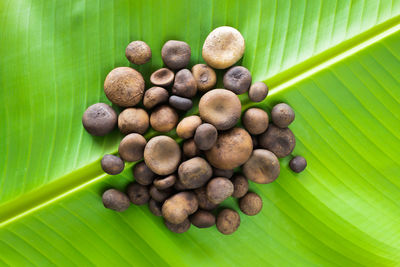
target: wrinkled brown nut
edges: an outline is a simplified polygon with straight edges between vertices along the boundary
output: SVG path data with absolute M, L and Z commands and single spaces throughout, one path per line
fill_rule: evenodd
M 211 149 L 214 145 L 216 141 L 218 136 L 218 132 L 216 128 L 211 124 L 208 123 L 204 123 L 199 126 L 198 127 L 195 132 L 194 139 L 195 142 L 197 147 L 201 150 L 207 150 Z
M 181 151 L 179 146 L 173 138 L 166 136 L 156 136 L 149 140 L 144 150 L 144 160 L 147 166 L 155 173 L 159 175 L 168 175 L 176 171 L 180 162 L 181 158 Z
M 173 186 L 175 183 L 177 179 L 175 175 L 170 175 L 168 176 L 163 178 L 159 178 L 155 179 L 153 183 L 155 187 L 159 190 L 164 190 Z
M 144 161 L 139 163 L 138 163 L 134 166 L 133 171 L 133 176 L 136 182 L 137 182 L 142 185 L 150 185 L 153 181 L 156 176 L 157 175 L 153 172 L 151 170 L 145 163 Z
M 261 82 L 255 82 L 254 84 L 250 86 L 249 93 L 248 92 L 249 98 L 250 100 L 254 102 L 260 102 L 264 100 L 267 96 L 269 91 L 267 86 L 265 83 Z
M 215 89 L 208 92 L 201 97 L 199 104 L 199 113 L 202 120 L 211 124 L 215 126 L 219 130 L 227 130 L 235 126 L 239 119 L 241 115 L 241 103 L 239 99 L 235 94 L 228 90 L 224 89 Z
M 212 89 L 213 89 L 216 84 L 217 78 L 215 71 L 210 67 L 204 64 L 197 64 L 192 67 L 192 73 L 197 85 L 197 89 L 201 92 L 206 92 Z
M 149 117 L 147 113 L 144 109 L 138 108 L 127 108 L 120 113 L 118 117 L 118 125 L 119 129 L 123 134 L 134 133 L 144 134 L 147 130 L 149 126 Z
M 294 148 L 296 143 L 295 136 L 289 128 L 280 128 L 272 124 L 268 127 L 267 131 L 260 135 L 258 140 L 259 142 L 259 147 L 267 149 L 274 153 L 278 158 L 282 158 L 287 156 L 291 154 Z
M 208 35 L 204 43 L 202 50 L 202 56 L 206 63 L 210 66 L 217 69 L 224 69 L 229 67 L 233 65 L 242 57 L 245 50 L 245 41 L 243 37 L 239 31 L 231 27 L 227 26 L 223 26 L 215 29 Z
M 242 169 L 244 174 L 246 178 L 256 183 L 265 184 L 273 182 L 280 174 L 280 167 L 279 162 L 276 156 L 270 151 L 263 149 L 255 149 L 252 154 L 248 161 L 243 165 Z
M 185 139 L 192 138 L 198 126 L 200 126 L 202 122 L 200 117 L 195 115 L 194 115 L 183 118 L 178 124 L 176 130 L 178 136 Z
M 249 158 L 252 152 L 253 148 L 252 140 L 249 134 L 244 129 L 240 128 L 234 128 L 226 132 L 219 134 L 218 138 L 216 143 L 211 149 L 204 152 L 209 162 L 212 166 L 217 168 L 230 170 L 235 168 L 241 165 L 246 162 Z
M 198 188 L 202 186 L 211 178 L 212 174 L 212 169 L 208 162 L 202 158 L 198 157 L 195 157 L 184 162 L 179 166 L 178 171 L 179 179 L 186 189 L 193 189 Z
M 124 169 L 124 164 L 123 160 L 119 157 L 113 155 L 107 154 L 108 155 L 104 155 L 101 161 L 101 164 L 103 171 L 107 173 L 107 174 L 114 175 L 121 173 Z
M 194 190 L 195 193 L 198 200 L 198 204 L 201 209 L 206 210 L 213 210 L 218 207 L 218 204 L 215 204 L 209 201 L 207 197 L 206 191 L 206 187 L 204 186 Z
M 239 200 L 239 206 L 241 211 L 247 215 L 252 216 L 257 214 L 261 211 L 263 204 L 261 197 L 257 194 L 252 192 L 249 192 L 243 197 Z
M 163 105 L 154 109 L 150 116 L 150 123 L 153 129 L 160 132 L 167 132 L 172 130 L 177 125 L 179 117 L 177 113 L 174 109 L 169 106 L 165 105 Z
M 242 175 L 236 175 L 232 178 L 232 182 L 234 186 L 234 191 L 232 194 L 232 196 L 236 198 L 240 198 L 244 196 L 248 191 L 249 183 L 248 185 L 248 180 Z
M 186 218 L 182 223 L 176 224 L 171 223 L 166 220 L 164 220 L 164 222 L 167 228 L 171 231 L 175 233 L 183 233 L 189 230 L 191 224 L 188 218 Z
M 119 191 L 115 189 L 109 189 L 103 193 L 102 198 L 103 203 L 104 207 L 120 212 L 124 211 L 129 208 L 130 204 L 129 198 L 122 192 Z
M 145 91 L 143 101 L 143 105 L 148 109 L 150 109 L 160 104 L 164 103 L 168 101 L 169 95 L 167 90 L 161 87 L 152 87 Z
M 117 115 L 115 111 L 108 105 L 104 103 L 97 103 L 88 107 L 84 113 L 82 119 L 82 123 L 86 131 L 92 135 L 97 136 L 103 136 L 109 133 L 114 129 L 117 122 Z
M 191 223 L 195 226 L 199 228 L 207 228 L 212 226 L 215 225 L 216 219 L 214 215 L 211 212 L 203 210 L 197 210 L 196 212 L 189 217 Z
M 146 140 L 142 135 L 135 133 L 131 133 L 124 137 L 120 143 L 118 150 L 119 154 L 123 160 L 130 162 L 138 161 L 139 160 L 143 158 L 143 152 L 146 145 Z
M 233 191 L 234 191 L 234 187 L 232 183 L 229 179 L 222 177 L 218 177 L 216 178 L 212 178 L 207 185 L 206 192 L 208 200 L 215 204 L 219 204 L 232 195 Z
M 285 128 L 289 126 L 294 120 L 295 119 L 295 115 L 294 111 L 290 106 L 285 103 L 281 103 L 274 106 L 271 111 L 271 118 L 273 123 L 277 126 L 281 128 Z
M 129 198 L 132 203 L 136 205 L 143 205 L 148 203 L 150 199 L 149 191 L 147 186 L 144 186 L 139 184 L 135 182 L 128 184 L 126 191 Z
M 119 106 L 124 107 L 129 107 L 134 106 L 139 103 L 143 96 L 145 84 L 144 80 L 141 74 L 137 71 L 131 68 L 127 67 L 119 67 L 112 70 L 107 76 L 104 83 L 104 91 L 108 99 L 113 103 Z
M 155 85 L 167 87 L 167 86 L 171 85 L 174 80 L 175 75 L 172 71 L 167 68 L 162 68 L 152 73 L 150 77 L 150 82 Z
M 164 218 L 169 222 L 173 224 L 177 224 L 181 223 L 186 219 L 198 209 L 198 202 L 196 197 L 194 193 L 190 192 L 180 192 L 167 199 L 164 203 L 162 207 L 162 213 Z
M 194 141 L 194 139 L 188 139 L 190 140 L 186 140 L 183 144 L 183 148 L 182 148 L 184 156 L 189 159 L 194 157 L 202 155 L 201 154 L 201 152 L 196 145 Z
M 186 43 L 181 41 L 171 40 L 166 42 L 162 48 L 161 54 L 163 62 L 164 62 L 167 67 L 173 70 L 178 70 L 184 68 L 188 65 L 190 60 L 191 52 L 190 46 Z
M 235 211 L 231 209 L 224 209 L 219 213 L 217 217 L 216 224 L 218 231 L 222 233 L 222 234 L 229 235 L 233 233 L 237 230 L 240 225 L 240 218 L 239 214 Z
M 141 65 L 146 63 L 151 59 L 152 55 L 150 47 L 144 42 L 142 41 L 132 41 L 127 47 L 125 53 L 126 56 L 129 61 L 134 64 Z
M 176 73 L 175 78 L 174 84 L 172 89 L 172 93 L 176 95 L 188 98 L 191 98 L 196 95 L 197 91 L 197 85 L 195 80 L 191 72 L 187 69 L 182 69 Z
M 247 110 L 246 110 L 242 117 L 242 122 L 245 128 L 250 134 L 257 135 L 262 133 L 265 132 L 268 127 L 269 123 L 269 118 L 267 113 L 263 110 L 259 108 L 251 108 Z

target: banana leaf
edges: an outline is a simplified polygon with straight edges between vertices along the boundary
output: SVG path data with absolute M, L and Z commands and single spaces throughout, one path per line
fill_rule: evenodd
M 124 0 L 109 1 L 103 0 L 1 0 L 0 5 L 0 181 L 0 266 L 93 266 L 127 265 L 145 266 L 396 266 L 400 261 L 400 1 L 359 0 L 253 1 L 206 0 L 202 1 Z M 145 206 L 132 206 L 121 214 L 103 208 L 101 193 L 112 186 L 122 190 L 133 179 L 130 163 L 121 175 L 107 176 L 101 169 L 99 161 L 105 153 L 115 153 L 122 136 L 116 131 L 104 138 L 90 136 L 81 126 L 81 116 L 88 106 L 97 102 L 108 102 L 101 86 L 108 72 L 116 66 L 130 66 L 124 55 L 125 46 L 132 40 L 145 40 L 154 53 L 151 62 L 141 67 L 132 66 L 142 72 L 147 82 L 151 73 L 162 66 L 160 51 L 164 42 L 171 39 L 182 40 L 190 44 L 192 50 L 191 65 L 202 62 L 201 49 L 205 38 L 212 29 L 222 25 L 236 27 L 246 39 L 246 52 L 240 63 L 251 71 L 254 81 L 264 81 L 270 86 L 270 94 L 264 102 L 256 105 L 268 111 L 277 102 L 287 102 L 295 109 L 296 119 L 291 128 L 298 140 L 293 155 L 302 155 L 308 160 L 308 167 L 303 173 L 295 174 L 289 170 L 287 157 L 281 160 L 281 174 L 275 182 L 267 185 L 250 184 L 250 189 L 262 196 L 264 207 L 259 215 L 250 217 L 241 213 L 241 226 L 232 236 L 223 236 L 214 227 L 206 230 L 193 227 L 186 233 L 178 235 L 168 231 L 160 218 L 153 216 Z M 252 105 L 244 94 L 241 98 L 244 110 Z M 223 205 L 238 209 L 237 201 L 230 199 Z

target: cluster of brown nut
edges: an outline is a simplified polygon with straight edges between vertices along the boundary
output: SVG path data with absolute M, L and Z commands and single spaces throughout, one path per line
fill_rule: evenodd
M 241 33 L 233 28 L 225 26 L 217 28 L 209 34 L 204 43 L 202 54 L 206 64 L 195 64 L 191 70 L 186 69 L 190 61 L 191 49 L 187 43 L 173 40 L 165 43 L 160 54 L 166 67 L 155 71 L 149 79 L 154 86 L 145 91 L 145 83 L 141 73 L 129 67 L 120 67 L 113 70 L 107 75 L 104 85 L 105 94 L 112 103 L 121 107 L 126 107 L 118 116 L 110 106 L 103 103 L 94 104 L 85 111 L 82 121 L 86 130 L 93 135 L 106 135 L 118 124 L 119 131 L 126 135 L 122 140 L 118 148 L 119 157 L 114 155 L 105 155 L 101 162 L 103 170 L 110 174 L 119 174 L 124 168 L 124 161 L 132 162 L 144 159 L 133 167 L 134 182 L 128 185 L 125 193 L 112 188 L 103 193 L 103 202 L 105 207 L 118 211 L 126 210 L 132 203 L 138 205 L 149 204 L 150 211 L 157 216 L 164 216 L 165 225 L 173 232 L 180 233 L 187 231 L 192 224 L 200 228 L 210 227 L 216 224 L 218 230 L 224 234 L 231 234 L 240 226 L 240 216 L 236 211 L 226 208 L 220 210 L 216 217 L 214 212 L 221 203 L 231 196 L 239 199 L 239 208 L 246 215 L 257 215 L 262 207 L 262 198 L 254 192 L 248 192 L 248 180 L 261 184 L 271 183 L 279 176 L 280 168 L 278 158 L 290 155 L 295 145 L 295 138 L 288 126 L 294 119 L 295 115 L 291 107 L 283 103 L 274 106 L 271 112 L 272 125 L 267 112 L 259 108 L 249 108 L 242 114 L 241 103 L 237 95 L 248 92 L 250 100 L 256 102 L 264 101 L 268 93 L 268 87 L 262 82 L 252 83 L 251 73 L 243 66 L 232 66 L 244 55 L 245 43 Z M 126 50 L 126 56 L 133 64 L 144 64 L 151 59 L 151 48 L 143 41 L 136 41 L 129 44 Z M 173 139 L 166 135 L 156 136 L 147 141 L 143 136 L 150 126 L 161 134 L 176 129 L 176 134 L 184 140 L 182 147 Z M 199 115 L 186 116 L 179 121 L 179 115 L 193 107 L 192 99 L 198 92 L 202 94 L 198 105 Z M 217 81 L 217 76 L 213 68 L 223 69 L 231 67 L 224 75 L 223 80 L 224 89 L 214 89 Z M 301 157 L 294 157 L 289 166 L 298 173 L 305 168 L 305 160 Z M 142 99 L 144 108 L 136 107 Z M 237 126 L 241 118 L 244 129 Z M 240 167 L 243 174 L 233 173 Z M 151 111 L 150 117 L 146 111 Z

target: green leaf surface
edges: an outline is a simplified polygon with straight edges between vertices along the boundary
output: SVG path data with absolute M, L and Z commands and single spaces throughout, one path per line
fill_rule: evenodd
M 39 265 L 86 266 L 90 265 L 223 266 L 290 266 L 324 265 L 329 266 L 393 266 L 400 262 L 400 124 L 400 1 L 153 1 L 85 1 L 5 0 L 0 2 L 0 150 L 0 265 Z M 233 236 L 223 236 L 214 228 L 203 230 L 193 227 L 185 234 L 177 235 L 166 230 L 160 218 L 153 216 L 146 207 L 131 206 L 125 213 L 117 213 L 103 208 L 100 195 L 108 187 L 124 188 L 133 178 L 130 163 L 121 175 L 108 176 L 101 171 L 99 160 L 104 154 L 115 152 L 121 137 L 116 131 L 105 138 L 91 137 L 81 126 L 81 116 L 88 105 L 101 101 L 108 103 L 102 89 L 104 78 L 111 69 L 117 66 L 129 66 L 123 52 L 127 44 L 134 39 L 144 40 L 152 47 L 153 61 L 139 69 L 148 81 L 149 74 L 162 65 L 160 50 L 165 40 L 176 39 L 188 42 L 192 48 L 191 65 L 201 61 L 201 47 L 206 36 L 214 27 L 228 25 L 239 28 L 246 40 L 246 52 L 241 64 L 250 69 L 254 80 L 265 80 L 272 90 L 266 101 L 257 105 L 268 110 L 277 102 L 288 102 L 296 110 L 296 119 L 291 128 L 298 139 L 294 154 L 306 156 L 308 167 L 302 174 L 295 174 L 288 169 L 288 158 L 281 160 L 281 173 L 276 182 L 266 185 L 251 184 L 251 189 L 262 196 L 265 206 L 259 215 L 252 217 L 241 214 L 241 226 Z M 237 203 L 231 198 L 224 204 L 237 209 Z M 245 108 L 250 106 L 246 96 L 241 96 Z

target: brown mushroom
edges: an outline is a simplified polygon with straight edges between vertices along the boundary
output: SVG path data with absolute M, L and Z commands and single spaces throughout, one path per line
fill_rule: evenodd
M 153 172 L 151 170 L 145 163 L 144 161 L 141 162 L 136 164 L 133 169 L 133 176 L 136 182 L 137 182 L 142 185 L 150 185 L 153 181 L 156 176 L 157 175 Z
M 159 217 L 162 216 L 161 207 L 162 209 L 162 203 L 158 202 L 153 199 L 150 199 L 149 204 L 149 209 L 154 215 Z
M 251 108 L 247 110 L 246 110 L 242 117 L 242 122 L 247 131 L 251 134 L 257 135 L 263 133 L 268 128 L 269 122 L 269 118 L 267 113 L 263 110 L 259 108 Z
M 115 111 L 114 111 L 112 107 L 104 103 L 97 103 L 88 107 L 84 113 L 82 119 L 82 123 L 86 131 L 92 135 L 97 136 L 103 136 L 109 133 L 114 129 L 117 122 L 117 115 Z
M 150 118 L 150 123 L 153 129 L 160 132 L 166 132 L 170 131 L 177 125 L 178 121 L 179 118 L 177 113 L 174 109 L 169 106 L 165 105 L 163 105 L 158 107 L 151 113 Z
M 164 62 L 167 67 L 173 70 L 178 70 L 184 68 L 188 65 L 190 60 L 191 52 L 190 46 L 186 43 L 182 41 L 170 40 L 165 43 L 162 48 L 161 54 L 163 62 Z
M 189 230 L 191 224 L 188 218 L 187 217 L 184 221 L 178 224 L 174 224 L 169 222 L 170 221 L 164 220 L 164 223 L 169 230 L 175 233 L 183 233 Z
M 192 138 L 198 126 L 200 126 L 202 122 L 200 117 L 195 115 L 194 115 L 183 118 L 178 124 L 176 130 L 178 136 L 185 139 Z
M 155 179 L 153 183 L 155 187 L 159 190 L 164 190 L 173 186 L 175 183 L 177 179 L 175 175 L 170 175 L 168 176 L 163 178 L 159 178 Z
M 216 84 L 217 78 L 215 71 L 210 67 L 204 64 L 197 64 L 192 67 L 192 73 L 197 85 L 197 89 L 201 92 L 206 92 L 214 88 L 215 84 Z
M 147 113 L 144 109 L 138 108 L 127 108 L 120 113 L 118 117 L 118 125 L 119 129 L 123 134 L 134 133 L 144 134 L 147 130 L 149 126 L 149 117 Z
M 216 224 L 218 231 L 222 233 L 222 234 L 229 235 L 233 233 L 237 230 L 240 225 L 240 218 L 239 214 L 235 211 L 231 209 L 223 209 L 218 215 L 217 217 Z
M 127 194 L 131 202 L 136 205 L 143 205 L 148 203 L 150 199 L 149 191 L 147 186 L 144 186 L 139 184 L 135 182 L 128 184 L 126 191 L 127 191 Z
M 170 223 L 177 224 L 182 223 L 186 219 L 198 209 L 198 202 L 196 197 L 194 193 L 190 192 L 180 192 L 167 199 L 164 203 L 162 207 L 162 213 L 164 218 Z
M 222 177 L 218 177 L 211 179 L 207 185 L 206 190 L 207 197 L 209 201 L 215 204 L 219 204 L 221 203 L 230 196 L 231 196 L 234 190 L 234 187 L 232 183 L 229 179 Z
M 150 82 L 155 85 L 167 87 L 167 86 L 171 85 L 174 80 L 175 75 L 172 71 L 167 68 L 161 68 L 152 73 L 150 77 Z
M 261 197 L 257 194 L 252 192 L 249 192 L 243 197 L 239 200 L 239 206 L 241 211 L 247 215 L 252 216 L 257 214 L 261 211 L 263 204 Z
M 198 204 L 201 209 L 211 211 L 209 210 L 213 210 L 218 207 L 218 204 L 215 204 L 210 201 L 207 197 L 207 193 L 206 186 L 204 186 L 194 190 L 195 193 L 198 200 Z
M 182 69 L 176 73 L 175 78 L 174 84 L 172 89 L 172 93 L 176 95 L 188 98 L 191 98 L 196 95 L 197 91 L 197 85 L 195 80 L 191 72 L 187 69 Z
M 186 140 L 183 144 L 183 149 L 182 147 L 183 153 L 183 155 L 187 158 L 191 158 L 202 155 L 201 154 L 201 152 L 196 145 L 194 141 L 194 139 L 188 139 L 190 140 Z
M 198 157 L 195 157 L 184 162 L 179 166 L 178 170 L 179 180 L 183 184 L 185 188 L 190 189 L 198 188 L 202 186 L 211 178 L 212 174 L 212 169 L 208 162 L 202 158 Z
M 148 109 L 150 109 L 162 103 L 164 103 L 168 101 L 168 99 L 169 95 L 167 90 L 161 87 L 152 87 L 147 90 L 146 91 L 144 95 L 143 101 L 143 105 Z
M 280 165 L 278 160 L 276 156 L 270 151 L 263 149 L 255 149 L 252 154 L 248 161 L 243 165 L 242 169 L 244 174 L 246 178 L 256 183 L 265 184 L 273 182 L 279 175 L 280 171 Z
M 232 178 L 232 182 L 234 186 L 234 191 L 232 194 L 232 196 L 236 198 L 240 198 L 244 196 L 248 191 L 249 186 L 248 181 L 243 175 L 236 175 Z
M 267 96 L 269 91 L 267 86 L 265 83 L 261 82 L 255 82 L 254 84 L 250 86 L 249 93 L 248 92 L 249 98 L 250 100 L 254 102 L 260 102 L 264 100 Z
M 216 141 L 218 136 L 218 132 L 216 128 L 211 124 L 208 123 L 204 123 L 199 126 L 198 127 L 195 132 L 194 139 L 195 142 L 197 147 L 201 150 L 207 150 L 211 149 L 214 145 Z
M 126 56 L 129 61 L 134 64 L 141 65 L 146 63 L 151 59 L 152 55 L 150 47 L 144 42 L 142 41 L 132 41 L 127 47 L 125 53 Z
M 215 225 L 216 219 L 214 215 L 211 212 L 203 210 L 197 210 L 196 212 L 189 217 L 191 223 L 195 226 L 199 228 L 207 228 L 212 226 Z
M 272 124 L 268 127 L 267 131 L 260 135 L 258 140 L 259 142 L 259 147 L 267 149 L 274 153 L 278 158 L 282 158 L 287 156 L 291 154 L 294 148 L 296 143 L 295 136 L 289 128 L 280 128 Z
M 102 198 L 103 203 L 104 207 L 120 212 L 124 211 L 129 208 L 130 204 L 129 198 L 124 193 L 119 191 L 120 190 L 112 189 L 108 189 L 103 193 Z
M 232 91 L 233 92 L 238 95 L 242 94 L 248 91 L 251 84 L 252 78 L 250 73 L 249 70 L 242 66 L 234 66 L 227 71 L 224 76 L 223 79 L 224 88 L 225 88 Z
M 146 145 L 146 140 L 142 135 L 135 133 L 131 133 L 124 137 L 120 143 L 118 150 L 119 154 L 123 160 L 130 162 L 138 161 L 139 160 L 143 158 L 143 152 Z

